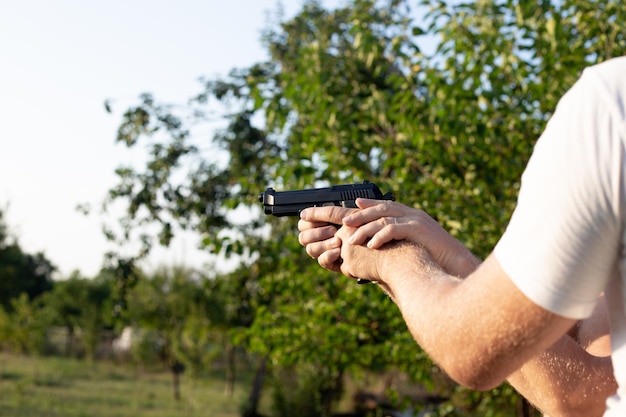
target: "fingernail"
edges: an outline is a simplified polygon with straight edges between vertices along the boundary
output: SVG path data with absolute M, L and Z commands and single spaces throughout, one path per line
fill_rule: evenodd
M 300 212 L 300 219 L 306 220 L 306 218 L 308 214 L 308 210 L 305 209 Z

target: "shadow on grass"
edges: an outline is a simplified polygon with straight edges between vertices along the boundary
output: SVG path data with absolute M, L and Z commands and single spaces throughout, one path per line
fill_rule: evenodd
M 33 379 L 33 384 L 38 387 L 57 388 L 67 388 L 72 385 L 68 379 L 47 375 L 44 376 L 38 376 Z
M 23 375 L 20 374 L 16 372 L 6 371 L 2 371 L 4 372 L 0 372 L 0 381 L 16 381 L 23 378 Z

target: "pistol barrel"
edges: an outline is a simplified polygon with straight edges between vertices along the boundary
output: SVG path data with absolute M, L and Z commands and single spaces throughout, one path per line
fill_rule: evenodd
M 330 206 L 356 207 L 355 202 L 356 198 L 382 199 L 394 200 L 392 193 L 383 194 L 375 184 L 365 181 L 361 184 L 349 184 L 320 188 L 278 192 L 271 188 L 267 188 L 264 192 L 259 195 L 259 200 L 264 206 L 264 210 L 265 214 L 271 214 L 275 216 L 298 216 L 301 210 L 309 207 Z

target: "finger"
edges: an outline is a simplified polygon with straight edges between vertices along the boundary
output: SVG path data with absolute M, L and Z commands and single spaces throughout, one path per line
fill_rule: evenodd
M 302 229 L 298 236 L 299 242 L 303 247 L 311 243 L 312 243 L 332 238 L 335 234 L 337 229 L 336 227 L 331 225 L 325 224 L 324 226 L 306 229 Z
M 305 247 L 307 254 L 313 258 L 317 259 L 322 256 L 325 252 L 339 248 L 340 248 L 341 244 L 341 240 L 337 238 L 333 237 L 333 238 L 321 241 L 308 244 Z
M 358 230 L 358 229 L 347 226 L 343 226 L 338 229 L 336 229 L 335 237 L 336 237 L 342 240 L 349 241 L 354 233 Z
M 377 249 L 381 247 L 385 244 L 394 240 L 410 240 L 415 230 L 414 226 L 405 223 L 405 224 L 397 223 L 399 224 L 391 224 L 381 229 L 375 234 L 371 238 L 367 243 L 367 247 L 373 249 Z
M 381 203 L 381 200 L 362 198 L 357 198 L 355 202 L 356 202 L 357 207 L 361 209 L 369 208 Z
M 298 228 L 301 232 L 302 231 L 309 229 L 317 228 L 319 227 L 328 226 L 328 222 L 310 222 L 300 219 L 298 222 Z
M 362 225 L 373 221 L 383 217 L 390 217 L 401 216 L 402 212 L 398 209 L 396 209 L 394 203 L 389 201 L 372 200 L 361 202 L 367 206 L 347 216 L 343 220 L 343 224 L 347 226 L 358 227 Z M 369 201 L 375 201 L 378 203 L 371 206 Z
M 392 224 L 397 223 L 397 218 L 384 217 L 368 223 L 367 223 L 356 229 L 350 238 L 349 243 L 356 245 L 361 245 L 368 241 L 370 238 L 378 233 L 387 226 Z
M 339 225 L 343 223 L 343 218 L 358 210 L 350 208 L 346 208 L 339 206 L 324 206 L 322 207 L 312 207 L 302 210 L 300 214 L 300 218 L 308 222 L 317 223 L 335 224 Z
M 373 249 L 377 249 L 381 247 L 385 244 L 394 240 L 415 240 L 417 231 L 420 225 L 414 221 L 403 221 L 403 218 L 393 217 L 384 217 L 366 224 L 357 229 L 351 237 L 348 243 L 356 245 L 364 245 L 367 241 L 367 247 Z
M 323 267 L 332 271 L 339 272 L 341 271 L 341 260 L 340 256 L 341 252 L 340 248 L 333 248 L 335 249 L 328 250 L 324 252 L 320 255 L 318 259 L 318 263 Z

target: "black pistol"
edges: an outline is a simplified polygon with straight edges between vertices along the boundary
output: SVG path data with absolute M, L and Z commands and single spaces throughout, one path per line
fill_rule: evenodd
M 330 206 L 338 206 L 356 208 L 355 199 L 362 198 L 384 200 L 395 200 L 393 194 L 389 192 L 383 195 L 378 186 L 368 181 L 365 181 L 361 184 L 355 184 L 335 185 L 330 187 L 298 190 L 277 192 L 272 188 L 267 188 L 266 191 L 259 195 L 259 200 L 264 206 L 264 211 L 266 215 L 283 216 L 298 216 L 302 210 L 309 207 Z
M 330 187 L 278 192 L 271 188 L 267 188 L 266 191 L 259 195 L 259 200 L 264 206 L 264 211 L 266 215 L 283 216 L 298 216 L 302 210 L 309 207 L 332 206 L 339 206 L 353 208 L 357 208 L 355 201 L 358 198 L 363 198 L 395 201 L 394 195 L 390 192 L 383 195 L 378 186 L 366 180 L 361 184 L 355 184 L 335 185 Z M 356 283 L 363 284 L 371 282 L 364 279 L 358 279 Z

